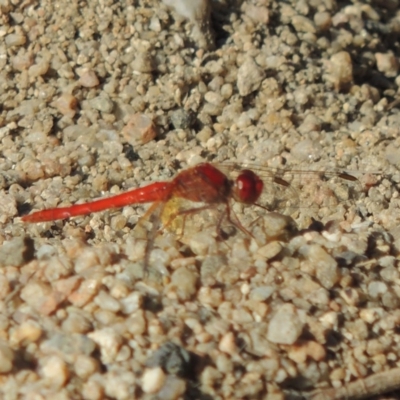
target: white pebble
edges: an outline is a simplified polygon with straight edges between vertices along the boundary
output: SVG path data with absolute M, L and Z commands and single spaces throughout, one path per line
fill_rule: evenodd
M 298 338 L 302 332 L 304 324 L 300 319 L 296 308 L 291 304 L 283 304 L 273 316 L 269 323 L 267 336 L 268 340 L 274 343 L 283 344 L 287 344 L 289 345 L 295 343 Z
M 41 365 L 41 374 L 48 382 L 49 386 L 56 388 L 61 388 L 67 381 L 69 377 L 69 373 L 68 368 L 66 364 L 60 357 L 56 356 L 50 356 L 40 361 Z
M 162 387 L 165 381 L 166 377 L 164 371 L 159 367 L 148 369 L 144 372 L 142 378 L 142 388 L 143 392 L 148 393 L 155 393 L 159 391 Z
M 255 91 L 260 87 L 262 82 L 265 77 L 265 73 L 263 69 L 258 66 L 252 58 L 248 58 L 240 67 L 238 71 L 237 82 L 238 89 L 241 96 L 246 96 Z

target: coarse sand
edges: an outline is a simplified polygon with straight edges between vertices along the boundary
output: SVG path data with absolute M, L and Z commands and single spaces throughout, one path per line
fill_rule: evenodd
M 399 56 L 400 1 L 384 0 L 367 2 L 323 0 L 217 0 L 210 3 L 198 0 L 94 0 L 65 2 L 58 0 L 0 0 L 0 398 L 5 400 L 126 399 L 269 399 L 400 399 L 400 170 Z M 252 169 L 265 181 L 260 207 L 231 202 L 230 218 L 224 218 L 225 204 L 198 212 L 178 213 L 188 202 L 175 199 L 154 209 L 144 220 L 148 204 L 136 205 L 64 220 L 31 224 L 24 223 L 20 217 L 33 211 L 82 202 L 119 193 L 154 182 L 171 180 L 182 170 L 202 162 L 215 162 L 227 176 L 237 177 L 239 165 Z

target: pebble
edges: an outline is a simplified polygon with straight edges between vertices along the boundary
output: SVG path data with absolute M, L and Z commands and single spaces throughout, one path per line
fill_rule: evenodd
M 99 111 L 106 113 L 110 113 L 113 111 L 114 105 L 113 101 L 111 100 L 107 94 L 103 93 L 103 94 L 90 100 L 89 100 L 91 107 Z
M 269 23 L 270 17 L 270 13 L 267 7 L 265 6 L 259 5 L 261 6 L 250 4 L 252 3 L 243 3 L 243 8 L 246 15 L 256 23 L 260 23 L 266 25 Z
M 73 118 L 75 115 L 77 111 L 78 102 L 76 98 L 72 95 L 67 93 L 64 93 L 56 100 L 54 104 L 58 111 L 65 116 L 69 118 Z
M 98 86 L 100 82 L 94 70 L 88 69 L 83 69 L 80 73 L 79 83 L 84 87 L 88 88 L 92 88 Z
M 14 345 L 21 345 L 25 346 L 30 343 L 35 342 L 42 336 L 43 330 L 41 326 L 35 321 L 31 320 L 28 320 L 23 322 L 18 326 L 14 330 L 10 338 L 10 342 Z
M 3 267 L 13 265 L 20 265 L 26 263 L 31 258 L 32 254 L 32 242 L 28 238 L 24 237 L 17 237 L 10 240 L 5 240 L 0 247 L 0 266 Z
M 90 381 L 85 381 L 83 384 L 82 391 L 82 395 L 85 400 L 100 400 L 105 397 L 104 396 L 104 389 L 102 385 L 98 382 L 93 380 L 88 380 Z
M 386 76 L 390 78 L 395 77 L 397 76 L 399 68 L 399 61 L 397 57 L 391 52 L 385 53 L 381 53 L 377 52 L 379 53 L 375 53 L 375 56 L 378 70 L 384 74 Z
M 54 355 L 40 359 L 40 372 L 47 382 L 49 386 L 55 389 L 59 389 L 64 386 L 67 381 L 69 377 L 69 372 L 67 364 L 59 357 Z
M 114 298 L 106 292 L 102 290 L 101 290 L 98 295 L 94 298 L 94 302 L 101 308 L 108 311 L 117 312 L 120 310 L 121 306 L 118 300 Z
M 309 19 L 308 18 L 301 15 L 295 15 L 291 20 L 291 22 L 293 26 L 297 32 L 302 32 L 315 33 L 316 31 L 314 23 Z
M 135 55 L 134 61 L 133 59 L 132 66 L 133 70 L 142 73 L 151 73 L 154 69 L 154 63 L 151 54 L 147 53 L 140 53 L 140 52 Z
M 227 332 L 226 334 L 222 336 L 219 342 L 218 346 L 219 350 L 227 354 L 232 355 L 236 353 L 237 351 L 235 336 L 233 332 Z
M 86 335 L 91 339 L 100 347 L 101 357 L 102 362 L 105 364 L 111 363 L 115 359 L 122 344 L 122 337 L 116 332 L 111 328 L 102 328 L 104 329 L 95 330 Z
M 183 267 L 174 271 L 171 277 L 171 283 L 166 289 L 168 294 L 170 295 L 174 292 L 178 298 L 184 301 L 189 300 L 196 293 L 197 289 L 198 275 L 196 271 L 192 268 L 187 267 Z
M 96 344 L 90 339 L 86 335 L 65 333 L 54 333 L 51 337 L 43 342 L 40 347 L 41 351 L 45 354 L 59 354 L 60 352 L 66 355 L 71 355 L 76 356 L 80 354 L 84 354 L 89 355 L 95 350 Z
M 144 393 L 156 393 L 160 391 L 165 382 L 166 378 L 165 374 L 159 366 L 154 368 L 146 369 L 143 374 L 142 379 L 142 384 L 141 386 Z
M 9 372 L 13 369 L 14 359 L 15 355 L 13 350 L 12 349 L 5 340 L 1 339 L 0 340 L 0 360 L 1 358 L 0 367 L 0 373 L 4 374 Z
M 249 298 L 254 300 L 261 301 L 265 301 L 269 299 L 273 294 L 276 290 L 276 288 L 272 286 L 259 286 L 253 289 L 252 289 L 249 295 Z
M 104 383 L 105 393 L 109 398 L 118 399 L 131 399 L 135 397 L 135 390 L 136 386 L 135 384 L 136 378 L 135 374 L 131 371 L 127 371 L 118 367 L 113 370 L 108 371 L 105 375 L 104 379 Z
M 237 85 L 240 95 L 244 97 L 257 90 L 260 86 L 265 77 L 265 73 L 262 68 L 260 68 L 252 58 L 247 58 L 244 62 L 240 67 L 238 71 L 237 80 Z
M 120 301 L 121 307 L 121 311 L 125 314 L 130 315 L 139 310 L 142 306 L 143 299 L 142 295 L 138 292 L 134 292 L 123 298 Z
M 321 246 L 317 245 L 304 245 L 299 251 L 302 256 L 310 263 L 312 267 L 315 271 L 315 275 L 321 285 L 327 289 L 331 289 L 340 279 L 340 272 L 336 260 L 324 250 Z
M 131 116 L 126 124 L 122 129 L 122 133 L 126 141 L 133 146 L 140 145 L 147 143 L 153 140 L 157 137 L 157 130 L 151 118 L 145 115 L 141 114 L 135 114 Z
M 4 42 L 5 43 L 7 47 L 21 46 L 25 44 L 26 42 L 26 36 L 21 33 L 14 33 L 6 35 Z
M 186 129 L 190 128 L 193 122 L 194 118 L 191 113 L 186 110 L 180 108 L 180 109 L 173 111 L 170 116 L 171 122 L 173 125 L 175 129 Z
M 86 333 L 91 329 L 92 325 L 88 316 L 83 315 L 79 312 L 75 312 L 72 310 L 70 310 L 66 319 L 62 322 L 61 326 L 64 332 L 77 333 Z
M 281 244 L 277 241 L 273 241 L 258 249 L 257 254 L 258 254 L 267 260 L 269 260 L 275 257 L 281 252 L 282 248 Z
M 351 57 L 349 53 L 345 51 L 341 51 L 331 56 L 330 61 L 328 65 L 328 75 L 329 79 L 334 85 L 336 90 L 344 90 L 353 80 L 353 67 Z
M 187 382 L 183 379 L 173 376 L 167 376 L 163 386 L 158 393 L 158 398 L 165 400 L 177 400 L 181 398 L 186 391 L 187 387 Z
M 331 15 L 329 12 L 325 11 L 320 11 L 322 12 L 316 12 L 314 15 L 314 23 L 317 28 L 321 31 L 326 31 L 331 27 L 332 23 Z
M 269 322 L 267 336 L 268 340 L 274 343 L 278 344 L 282 344 L 289 345 L 294 344 L 299 337 L 302 332 L 304 324 L 300 319 L 297 309 L 291 304 L 282 304 L 273 316 Z
M 315 141 L 308 139 L 304 140 L 300 141 L 291 149 L 291 154 L 298 160 L 304 162 L 310 162 L 319 159 L 322 149 L 319 143 Z
M 85 380 L 87 379 L 99 370 L 99 365 L 98 361 L 94 358 L 86 355 L 81 354 L 76 357 L 76 358 L 73 369 L 77 376 Z
M 377 299 L 378 298 L 382 295 L 387 292 L 388 288 L 386 284 L 384 282 L 378 281 L 371 281 L 368 285 L 368 293 L 373 299 Z
M 2 275 L 0 275 L 0 300 L 2 300 L 6 298 L 7 296 L 11 291 L 11 287 L 9 282 L 6 276 Z
M 27 283 L 21 291 L 20 297 L 26 302 L 34 309 L 38 312 L 44 315 L 49 315 L 55 311 L 59 304 L 65 299 L 59 293 L 52 290 L 51 286 L 43 282 L 32 280 Z

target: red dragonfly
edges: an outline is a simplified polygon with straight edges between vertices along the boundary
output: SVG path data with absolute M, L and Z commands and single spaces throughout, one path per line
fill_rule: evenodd
M 303 181 L 303 188 L 307 185 L 307 175 L 314 181 L 317 175 L 322 175 L 323 179 L 335 177 L 341 180 L 354 183 L 358 182 L 357 178 L 344 172 L 340 173 L 334 172 L 330 173 L 311 171 L 288 171 L 268 169 L 260 170 L 264 180 L 257 174 L 250 169 L 241 169 L 230 164 L 217 167 L 209 163 L 202 163 L 178 173 L 171 181 L 157 182 L 118 195 L 81 204 L 38 211 L 22 217 L 24 222 L 40 222 L 57 220 L 125 206 L 129 205 L 154 202 L 155 204 L 150 209 L 151 213 L 160 203 L 165 204 L 172 199 L 181 199 L 196 203 L 203 203 L 198 207 L 189 209 L 176 213 L 185 215 L 221 205 L 225 207 L 225 216 L 243 231 L 248 233 L 248 231 L 238 223 L 236 218 L 231 219 L 231 204 L 232 200 L 248 205 L 257 205 L 268 210 L 282 209 L 284 207 L 295 207 L 299 193 L 292 186 L 292 182 L 298 181 L 300 176 Z M 225 170 L 235 170 L 234 177 L 229 178 Z M 325 189 L 321 196 L 330 196 L 329 190 Z M 260 198 L 264 199 L 259 202 Z

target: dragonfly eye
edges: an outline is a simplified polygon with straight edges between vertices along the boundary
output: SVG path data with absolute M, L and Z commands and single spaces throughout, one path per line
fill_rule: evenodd
M 234 196 L 236 200 L 246 204 L 253 204 L 257 201 L 261 194 L 263 189 L 263 182 L 255 173 L 250 170 L 242 170 L 238 177 L 236 179 L 234 189 Z

